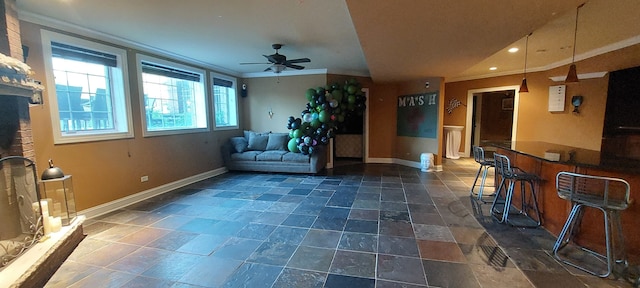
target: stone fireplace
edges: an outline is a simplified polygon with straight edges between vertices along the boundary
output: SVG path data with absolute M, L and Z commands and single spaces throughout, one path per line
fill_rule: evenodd
M 0 265 L 0 287 L 42 287 L 83 238 L 81 223 L 84 217 L 77 217 L 76 221 L 58 233 L 42 237 L 41 218 L 38 196 L 38 176 L 35 160 L 35 153 L 28 105 L 41 102 L 43 86 L 30 78 L 30 69 L 24 62 L 23 47 L 21 41 L 20 28 L 16 4 L 16 0 L 0 0 L 0 160 L 0 198 L 0 245 L 2 265 Z

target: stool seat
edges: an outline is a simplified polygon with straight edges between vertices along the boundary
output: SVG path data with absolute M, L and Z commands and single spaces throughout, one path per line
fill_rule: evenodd
M 627 265 L 621 221 L 620 212 L 626 209 L 629 205 L 630 186 L 628 182 L 622 179 L 568 172 L 559 172 L 556 176 L 556 189 L 559 197 L 572 202 L 572 209 L 554 245 L 553 250 L 554 257 L 564 263 L 599 277 L 608 277 L 614 270 L 614 263 L 621 263 Z M 605 236 L 605 254 L 601 254 L 586 247 L 577 244 L 572 241 L 579 232 L 585 206 L 603 212 Z M 560 254 L 561 249 L 568 247 L 571 242 L 579 249 L 605 261 L 607 266 L 601 273 L 586 267 L 585 263 L 579 263 L 580 259 L 571 259 Z
M 513 226 L 524 227 L 537 227 L 541 225 L 541 219 L 538 207 L 535 185 L 540 179 L 537 175 L 529 173 L 517 167 L 512 166 L 509 158 L 503 154 L 494 153 L 496 174 L 501 178 L 491 208 L 491 215 L 501 223 L 507 223 Z M 520 208 L 512 206 L 515 187 L 516 182 L 520 182 L 521 202 Z M 530 197 L 527 197 L 527 193 L 526 184 L 528 184 Z M 531 209 L 535 215 L 528 215 Z M 517 219 L 510 218 L 517 215 Z

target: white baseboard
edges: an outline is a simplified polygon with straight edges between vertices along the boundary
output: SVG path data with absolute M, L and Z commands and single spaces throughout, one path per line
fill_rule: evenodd
M 421 168 L 421 164 L 422 163 L 413 161 L 402 159 L 394 158 L 393 161 L 394 164 L 397 164 L 409 167 L 417 168 Z
M 103 215 L 130 205 L 150 198 L 197 182 L 203 180 L 223 174 L 228 171 L 225 166 L 214 170 L 195 175 L 179 180 L 156 187 L 106 203 L 77 212 L 78 215 L 83 215 L 88 219 Z
M 365 163 L 370 163 L 387 164 L 391 164 L 393 163 L 393 159 L 391 158 L 367 158 L 367 162 Z

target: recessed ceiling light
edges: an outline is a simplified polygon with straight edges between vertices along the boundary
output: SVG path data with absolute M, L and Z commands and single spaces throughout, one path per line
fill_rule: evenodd
M 491 67 L 488 69 L 492 71 L 497 70 L 497 67 L 493 66 L 495 67 Z
M 519 48 L 515 47 L 511 47 L 513 48 L 508 49 L 508 52 L 512 53 L 516 53 L 515 52 L 519 51 Z

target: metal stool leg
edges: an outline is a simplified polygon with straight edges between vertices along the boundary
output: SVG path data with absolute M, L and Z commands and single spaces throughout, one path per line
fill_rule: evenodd
M 494 199 L 491 206 L 490 211 L 491 215 L 499 222 L 497 223 L 502 223 L 502 215 L 498 217 L 497 213 L 498 214 L 503 214 L 506 206 L 504 206 L 507 198 L 507 191 L 505 187 L 505 181 L 506 181 L 504 177 L 503 176 L 498 187 L 496 191 Z M 498 210 L 498 205 L 503 205 L 503 207 L 502 211 Z M 501 197 L 502 194 L 504 194 L 504 197 Z
M 623 236 L 618 215 L 614 215 L 617 211 L 607 211 L 599 207 L 591 207 L 601 211 L 604 216 L 605 240 L 605 253 L 604 255 L 582 246 L 576 245 L 579 249 L 599 258 L 606 262 L 606 272 L 600 274 L 572 262 L 560 256 L 559 251 L 572 241 L 575 235 L 572 231 L 577 227 L 579 227 L 582 219 L 581 217 L 583 206 L 582 204 L 575 204 L 554 246 L 553 251 L 554 257 L 560 261 L 573 267 L 588 273 L 604 278 L 608 277 L 614 270 L 614 263 L 624 263 L 626 266 L 626 258 L 622 252 L 620 259 L 616 259 L 616 254 L 614 248 L 614 239 L 620 237 L 621 240 Z M 615 230 L 617 235 L 612 235 L 612 230 Z
M 482 199 L 484 195 L 484 190 L 486 186 L 486 180 L 489 170 L 492 166 L 490 165 L 480 165 L 480 166 L 477 172 L 472 186 L 470 190 L 470 197 L 474 198 L 485 203 L 489 202 Z M 480 183 L 479 188 L 477 193 L 475 192 L 475 188 L 477 185 L 478 179 L 480 179 Z

